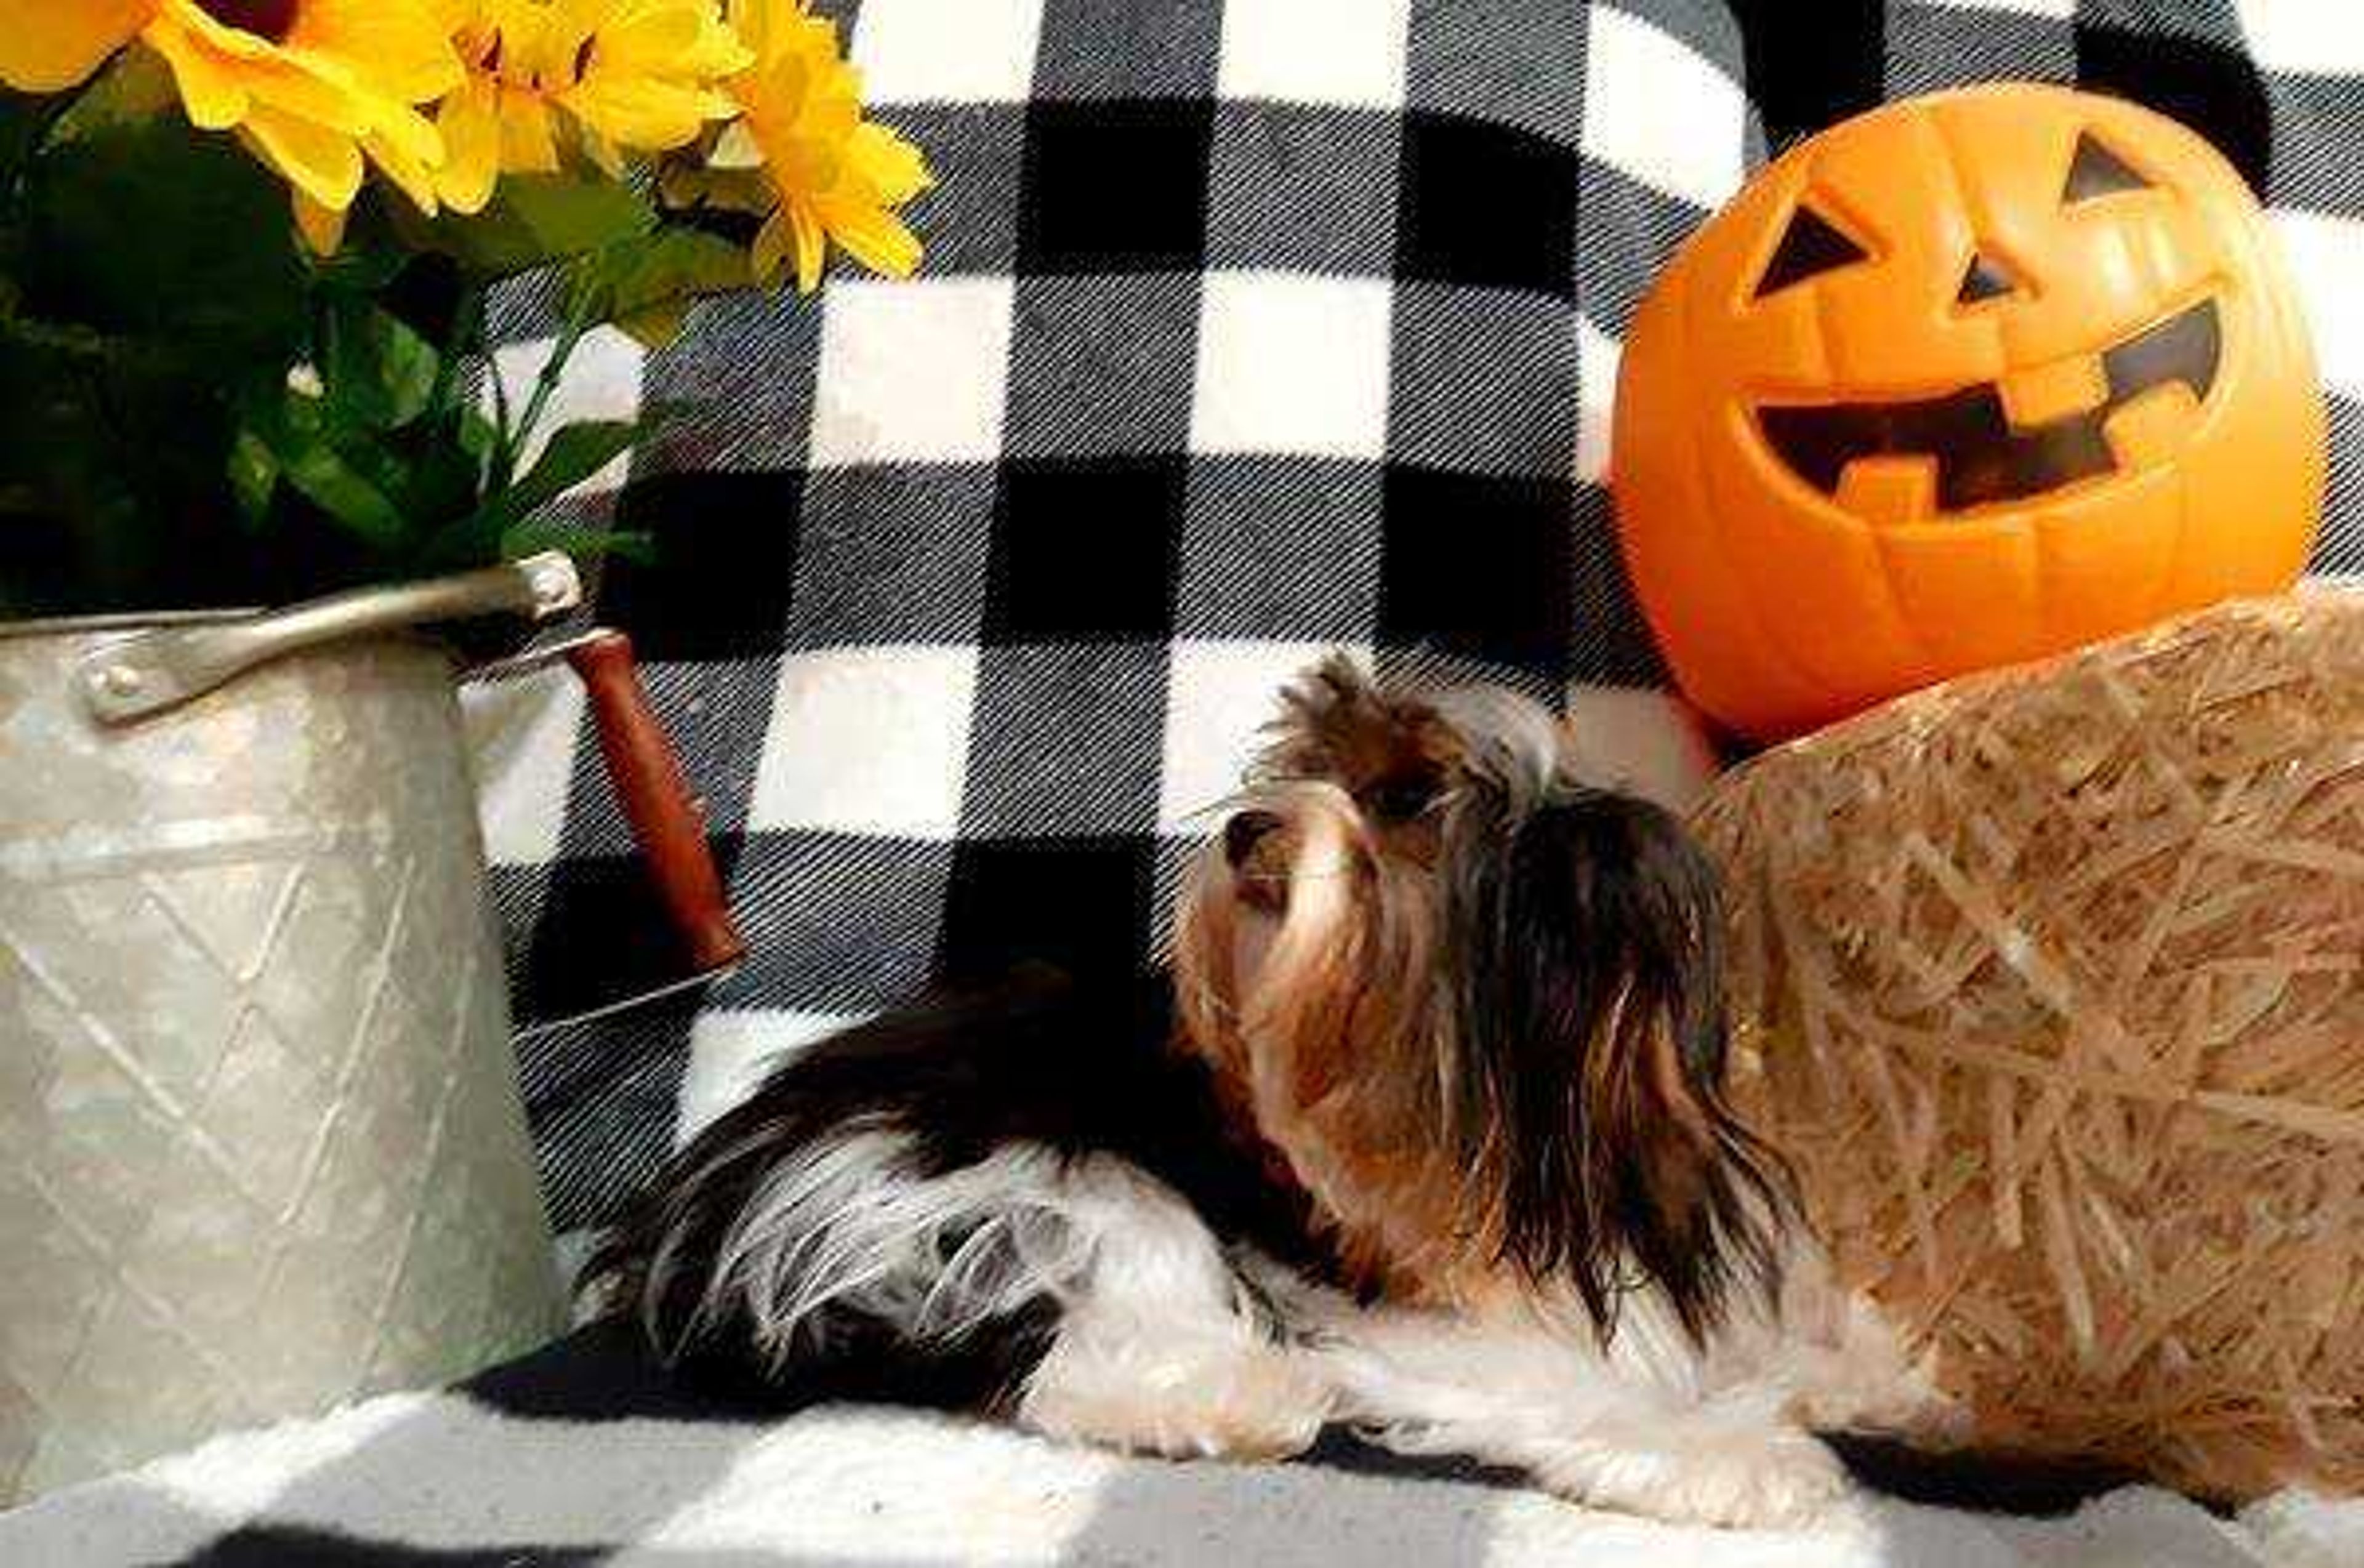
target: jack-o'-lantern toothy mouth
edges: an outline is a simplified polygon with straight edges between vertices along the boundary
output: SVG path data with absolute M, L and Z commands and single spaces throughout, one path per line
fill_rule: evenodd
M 1845 505 L 1852 493 L 1886 496 L 1878 508 L 1901 520 L 1926 511 L 1934 465 L 1935 506 L 1946 511 L 2028 499 L 2087 479 L 2113 474 L 2138 460 L 2119 448 L 2135 438 L 2122 427 L 2113 446 L 2112 419 L 2158 388 L 2180 384 L 2195 406 L 2205 403 L 2214 384 L 2222 348 L 2218 309 L 2213 299 L 2202 301 L 2103 351 L 2099 355 L 2107 395 L 2091 408 L 2022 428 L 2010 419 L 2000 386 L 1990 382 L 1929 398 L 1907 401 L 1762 406 L 1756 412 L 1765 440 L 1792 473 Z M 1904 475 L 1901 486 L 1881 486 L 1875 478 L 1881 469 Z

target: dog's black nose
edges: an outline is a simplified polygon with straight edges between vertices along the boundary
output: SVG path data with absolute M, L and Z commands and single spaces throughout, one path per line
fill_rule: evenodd
M 1234 871 L 1242 870 L 1259 844 L 1282 826 L 1281 819 L 1273 813 L 1260 810 L 1246 810 L 1234 815 L 1226 824 L 1223 836 L 1227 862 Z

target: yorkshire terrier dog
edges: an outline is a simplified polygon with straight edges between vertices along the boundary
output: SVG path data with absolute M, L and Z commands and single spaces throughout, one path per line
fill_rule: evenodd
M 796 1054 L 681 1151 L 608 1243 L 593 1274 L 612 1309 L 635 1315 L 668 1360 L 813 1396 L 861 1395 L 986 1410 L 1052 1437 L 1169 1455 L 1289 1456 L 1334 1422 L 1401 1452 L 1464 1455 L 1521 1469 L 1566 1497 L 1671 1518 L 1748 1526 L 1806 1520 L 1844 1492 L 1845 1473 L 1814 1430 L 1926 1428 L 1939 1406 L 1874 1314 L 1826 1287 L 1778 1162 L 1727 1109 L 1716 880 L 1667 812 L 1577 777 L 1566 732 L 1540 707 L 1501 692 L 1391 693 L 1336 659 L 1288 691 L 1268 747 L 1183 892 L 1170 978 L 1134 986 L 1074 984 L 1044 972 L 874 1022 Z

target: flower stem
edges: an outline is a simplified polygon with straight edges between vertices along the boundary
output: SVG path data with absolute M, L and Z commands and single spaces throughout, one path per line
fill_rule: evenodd
M 563 379 L 570 358 L 589 327 L 588 301 L 579 295 L 570 301 L 567 317 L 540 371 L 533 388 L 513 433 L 503 444 L 504 455 L 500 478 L 503 488 L 515 477 L 515 471 L 550 401 Z M 496 382 L 499 373 L 495 366 Z
M 485 299 L 482 285 L 468 284 L 454 313 L 451 333 L 437 365 L 428 405 L 439 419 L 451 411 L 452 399 L 466 361 L 481 341 Z M 492 376 L 497 389 L 497 374 Z

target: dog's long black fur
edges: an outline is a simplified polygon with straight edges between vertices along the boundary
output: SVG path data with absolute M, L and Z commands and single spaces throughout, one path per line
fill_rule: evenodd
M 1474 849 L 1455 856 L 1449 908 L 1463 994 L 1458 1011 L 1472 1068 L 1461 1088 L 1473 1100 L 1455 1121 L 1506 1151 L 1504 1255 L 1534 1277 L 1570 1281 L 1604 1340 L 1614 1325 L 1629 1267 L 1656 1285 L 1695 1340 L 1715 1328 L 1735 1284 L 1770 1299 L 1779 1284 L 1774 1231 L 1796 1212 L 1789 1170 L 1734 1114 L 1723 1098 L 1729 1029 L 1723 984 L 1723 917 L 1717 873 L 1671 815 L 1653 804 L 1604 791 L 1582 790 L 1511 823 L 1480 821 Z
M 1069 1155 L 1112 1154 L 1165 1183 L 1198 1210 L 1216 1234 L 1318 1274 L 1327 1267 L 1309 1231 L 1302 1195 L 1280 1185 L 1221 1117 L 1207 1069 L 1171 1048 L 1171 994 L 1163 979 L 1084 982 L 1033 965 L 988 988 L 944 996 L 854 1028 L 789 1058 L 745 1101 L 716 1120 L 671 1159 L 591 1262 L 584 1284 L 619 1310 L 641 1314 L 648 1334 L 688 1378 L 734 1391 L 769 1384 L 792 1404 L 853 1396 L 959 1409 L 992 1406 L 1021 1382 L 1046 1349 L 1058 1314 L 1047 1298 L 950 1344 L 916 1345 L 899 1329 L 838 1305 L 824 1309 L 820 1333 L 829 1352 L 781 1368 L 758 1350 L 738 1309 L 699 1314 L 713 1260 L 765 1178 L 790 1151 L 857 1124 L 909 1135 L 918 1177 L 938 1176 L 979 1162 L 1005 1143 L 1025 1141 Z M 648 1300 L 649 1270 L 667 1238 L 686 1260 Z

